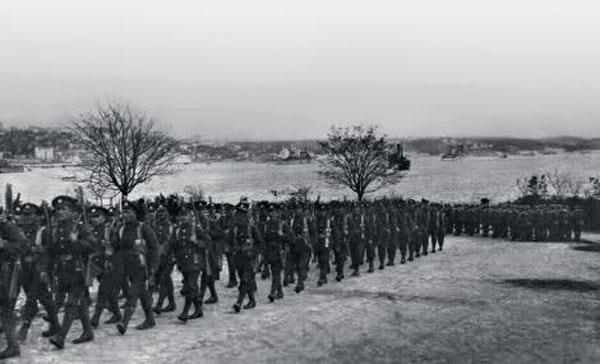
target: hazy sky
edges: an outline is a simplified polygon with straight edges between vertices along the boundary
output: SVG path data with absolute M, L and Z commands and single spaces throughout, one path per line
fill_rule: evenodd
M 600 5 L 599 1 L 555 0 L 447 0 L 441 1 L 259 0 L 163 1 L 141 0 L 2 0 L 0 11 L 0 120 L 9 125 L 20 123 L 54 125 L 92 107 L 97 100 L 127 101 L 152 113 L 170 126 L 176 134 L 224 138 L 298 138 L 322 136 L 332 123 L 372 122 L 381 124 L 384 131 L 393 136 L 474 135 L 546 136 L 559 134 L 600 136 Z

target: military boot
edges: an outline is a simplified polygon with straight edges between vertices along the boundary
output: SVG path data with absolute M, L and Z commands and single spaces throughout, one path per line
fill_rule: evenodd
M 154 308 L 152 309 L 155 314 L 160 315 L 161 312 L 163 312 L 163 308 L 162 308 L 165 298 L 166 300 L 166 295 L 165 295 L 162 293 L 160 293 L 158 299 Z
M 186 297 L 183 309 L 181 313 L 178 317 L 178 319 L 184 323 L 188 321 L 189 319 L 189 311 L 191 307 L 192 303 L 192 299 L 188 297 Z
M 195 319 L 203 317 L 202 299 L 198 298 L 198 297 L 193 300 L 194 307 L 194 311 L 190 317 L 188 318 L 192 319 Z
M 369 267 L 367 271 L 368 273 L 372 273 L 376 270 L 374 270 L 374 265 L 373 261 L 369 261 Z
M 210 279 L 208 285 L 209 291 L 211 295 L 212 296 L 203 303 L 210 304 L 214 304 L 218 302 L 218 297 L 215 285 L 215 279 Z
M 59 324 L 56 308 L 53 303 L 51 303 L 46 305 L 48 321 L 50 325 L 48 329 L 41 333 L 43 337 L 51 337 L 57 334 L 60 330 L 60 322 Z
M 277 291 L 275 295 L 275 299 L 283 299 L 284 297 L 283 291 L 281 287 L 277 290 Z
M 72 309 L 67 308 L 63 317 L 63 321 L 60 330 L 58 334 L 50 338 L 49 342 L 58 349 L 64 349 L 64 344 L 65 338 L 69 331 L 75 316 Z
M 171 312 L 175 311 L 177 306 L 176 305 L 173 293 L 172 294 L 172 290 L 167 296 L 168 302 L 167 306 L 163 308 L 162 307 L 162 312 Z
M 152 328 L 156 326 L 156 322 L 154 317 L 154 313 L 152 309 L 151 295 L 150 295 L 148 300 L 144 299 L 145 300 L 141 300 L 143 310 L 144 310 L 145 315 L 145 319 L 143 323 L 137 326 L 136 327 L 137 330 L 146 330 Z
M 75 344 L 79 344 L 91 341 L 94 339 L 94 335 L 89 316 L 88 306 L 82 306 L 80 310 L 80 318 L 82 325 L 84 331 L 79 338 L 73 340 L 72 343 Z
M 238 297 L 236 302 L 233 306 L 234 311 L 235 313 L 239 313 L 241 310 L 242 304 L 246 293 L 240 290 L 238 293 Z
M 242 307 L 245 309 L 251 309 L 256 307 L 256 303 L 254 295 L 254 293 L 251 289 L 248 293 L 249 298 L 249 302 L 245 305 Z
M 123 315 L 123 319 L 121 322 L 117 323 L 117 329 L 120 334 L 123 335 L 126 333 L 128 326 L 130 320 L 134 312 L 133 308 L 128 306 L 125 310 Z
M 6 335 L 7 348 L 4 351 L 0 352 L 0 360 L 9 358 L 14 357 L 20 356 L 20 349 L 18 339 L 15 330 L 15 319 L 11 311 L 10 318 L 4 318 L 8 322 L 4 322 L 5 327 L 4 328 Z

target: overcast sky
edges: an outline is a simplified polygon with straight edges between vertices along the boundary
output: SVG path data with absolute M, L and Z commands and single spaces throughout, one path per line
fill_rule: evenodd
M 368 122 L 381 124 L 384 131 L 393 136 L 482 135 L 543 136 L 563 134 L 600 137 L 600 3 L 596 1 L 560 0 L 431 0 L 394 1 L 308 0 L 214 0 L 208 1 L 98 0 L 2 0 L 0 12 L 0 119 L 5 125 L 26 124 L 56 125 L 93 106 L 97 100 L 128 101 L 170 125 L 176 135 L 198 134 L 210 138 L 298 138 L 323 136 L 329 125 Z

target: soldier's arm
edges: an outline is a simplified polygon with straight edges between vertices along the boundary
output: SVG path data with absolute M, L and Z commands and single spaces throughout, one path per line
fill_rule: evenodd
M 5 230 L 7 239 L 4 248 L 9 254 L 19 255 L 24 252 L 27 246 L 27 239 L 21 229 L 15 225 L 11 223 L 7 223 Z

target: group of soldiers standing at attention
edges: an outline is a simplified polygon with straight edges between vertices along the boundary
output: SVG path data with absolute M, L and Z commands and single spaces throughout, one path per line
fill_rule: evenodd
M 508 239 L 512 241 L 538 242 L 561 241 L 580 241 L 581 233 L 585 224 L 586 216 L 584 209 L 577 207 L 571 208 L 565 205 L 522 205 L 510 204 L 488 205 L 487 199 L 483 199 L 481 205 L 455 205 L 447 210 L 448 226 L 448 233 L 456 235 L 466 234 L 471 236 L 478 235 L 485 237 Z
M 555 207 L 541 208 L 523 208 L 481 205 L 442 205 L 423 200 L 384 199 L 366 202 L 341 201 L 302 203 L 276 203 L 264 201 L 251 205 L 243 201 L 236 205 L 186 201 L 180 196 L 160 196 L 152 200 L 124 201 L 118 209 L 87 205 L 82 197 L 57 196 L 50 204 L 9 203 L 0 216 L 0 305 L 3 328 L 7 339 L 7 348 L 0 353 L 1 359 L 20 355 L 19 342 L 25 340 L 41 303 L 50 327 L 42 333 L 57 349 L 62 349 L 73 322 L 80 319 L 84 330 L 72 343 L 77 344 L 91 341 L 105 309 L 112 315 L 104 324 L 114 324 L 121 335 L 126 333 L 139 301 L 145 317 L 138 330 L 152 329 L 156 324 L 155 315 L 176 310 L 173 274 L 176 266 L 183 279 L 180 293 L 186 299 L 177 320 L 183 323 L 203 317 L 203 305 L 217 303 L 219 299 L 215 284 L 226 261 L 229 274 L 227 288 L 238 287 L 238 296 L 232 308 L 235 313 L 256 307 L 257 275 L 272 281 L 267 300 L 273 302 L 284 297 L 283 287 L 294 285 L 294 291 L 300 293 L 304 290 L 311 259 L 318 270 L 318 287 L 327 284 L 331 272 L 338 282 L 345 278 L 348 260 L 351 276 L 359 276 L 363 265 L 369 273 L 395 265 L 398 251 L 400 265 L 442 249 L 446 233 L 491 236 L 518 240 L 579 239 L 583 218 L 581 211 Z M 26 301 L 21 310 L 21 326 L 17 329 L 14 311 L 22 287 Z M 90 291 L 97 289 L 96 301 L 92 303 Z M 119 298 L 126 298 L 123 307 L 119 305 Z M 159 293 L 155 304 L 152 293 Z M 62 308 L 64 312 L 59 322 L 59 312 Z

